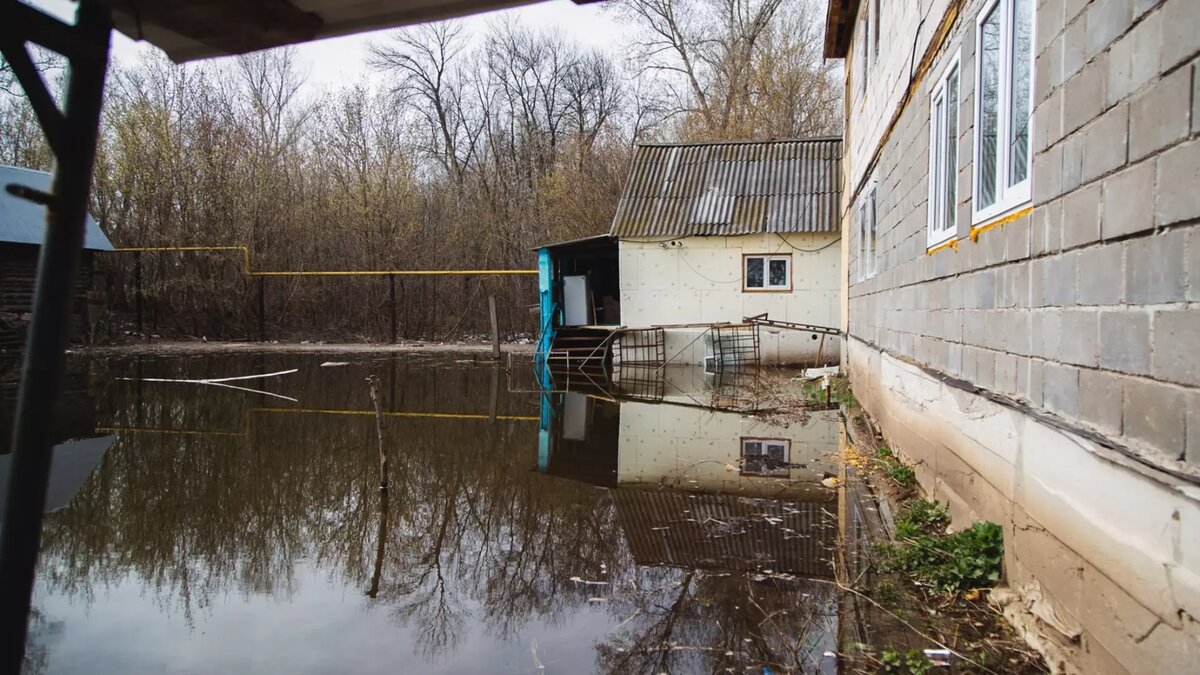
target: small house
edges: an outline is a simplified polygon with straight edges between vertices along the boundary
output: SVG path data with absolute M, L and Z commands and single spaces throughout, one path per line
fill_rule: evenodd
M 45 232 L 46 214 L 44 206 L 9 193 L 6 188 L 10 185 L 19 185 L 48 193 L 50 189 L 51 174 L 45 172 L 9 166 L 0 166 L 0 351 L 18 351 L 24 343 L 25 331 L 32 311 L 39 252 Z M 92 287 L 93 258 L 96 251 L 112 251 L 113 246 L 94 219 L 89 214 L 86 224 L 85 238 L 72 312 L 72 329 L 75 336 L 82 336 L 87 323 L 87 293 Z
M 719 365 L 744 359 L 769 363 L 836 363 L 841 354 L 836 332 L 805 329 L 837 326 L 840 311 L 840 174 L 842 141 L 827 138 L 806 140 L 639 145 L 609 234 L 538 248 L 542 320 L 541 353 L 586 367 L 601 354 L 611 361 L 641 364 L 662 362 Z

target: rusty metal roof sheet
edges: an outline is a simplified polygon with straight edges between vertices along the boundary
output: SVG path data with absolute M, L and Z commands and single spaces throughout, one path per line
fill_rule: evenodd
M 610 233 L 619 237 L 715 235 L 735 235 L 768 232 L 837 232 L 839 227 L 841 139 L 833 138 L 805 140 L 662 145 L 648 144 L 637 147 L 630 172 Z

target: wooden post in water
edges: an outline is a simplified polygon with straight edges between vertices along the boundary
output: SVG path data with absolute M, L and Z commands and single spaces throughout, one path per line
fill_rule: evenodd
M 264 286 L 265 278 L 261 276 L 258 279 L 258 316 L 259 342 L 266 342 L 265 314 L 265 290 Z
M 374 406 L 376 415 L 376 427 L 378 443 L 380 466 L 380 490 L 388 490 L 388 459 L 384 442 L 383 429 L 383 414 L 379 391 L 379 376 L 372 375 L 367 378 L 370 388 L 370 393 Z
M 497 314 L 495 296 L 494 294 L 489 294 L 489 310 L 492 338 L 492 358 L 498 361 L 501 355 L 499 338 Z
M 134 275 L 135 297 L 135 309 L 137 330 L 139 334 L 143 333 L 143 293 L 142 270 L 142 256 L 140 251 L 134 252 Z
M 397 342 L 398 334 L 396 298 L 396 284 L 395 275 L 389 275 L 390 295 L 389 294 L 390 317 L 390 333 L 391 343 L 394 344 Z

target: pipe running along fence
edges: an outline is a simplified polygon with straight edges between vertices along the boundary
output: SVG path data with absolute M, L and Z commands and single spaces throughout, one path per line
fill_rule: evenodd
M 257 298 L 259 341 L 266 341 L 265 279 L 275 277 L 292 278 L 315 277 L 387 277 L 389 281 L 389 297 L 390 339 L 393 344 L 398 341 L 398 325 L 395 277 L 488 276 L 531 276 L 539 274 L 537 269 L 473 269 L 451 270 L 410 270 L 390 269 L 368 270 L 253 270 L 248 246 L 232 245 L 213 245 L 209 246 L 174 246 L 120 247 L 112 249 L 116 253 L 125 253 L 134 255 L 134 297 L 136 324 L 139 334 L 144 331 L 142 255 L 149 253 L 226 252 L 241 252 L 242 271 L 245 276 L 258 279 Z M 497 330 L 493 320 L 493 334 Z

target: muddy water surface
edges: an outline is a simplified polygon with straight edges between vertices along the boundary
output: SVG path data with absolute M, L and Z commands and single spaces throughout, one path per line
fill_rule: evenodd
M 77 361 L 72 364 L 44 536 L 28 671 L 41 673 L 392 672 L 517 673 L 540 672 L 835 672 L 838 643 L 861 629 L 834 583 L 834 546 L 862 520 L 847 514 L 847 499 L 819 482 L 838 472 L 837 457 L 842 432 L 835 412 L 818 413 L 785 426 L 695 405 L 712 399 L 712 382 L 693 372 L 647 400 L 615 402 L 570 391 L 543 395 L 527 387 L 530 378 L 464 355 L 242 355 Z M 381 494 L 374 410 L 365 378 L 379 376 L 391 489 Z M 226 384 L 264 389 L 274 395 L 169 380 L 233 377 L 295 369 L 295 373 Z

